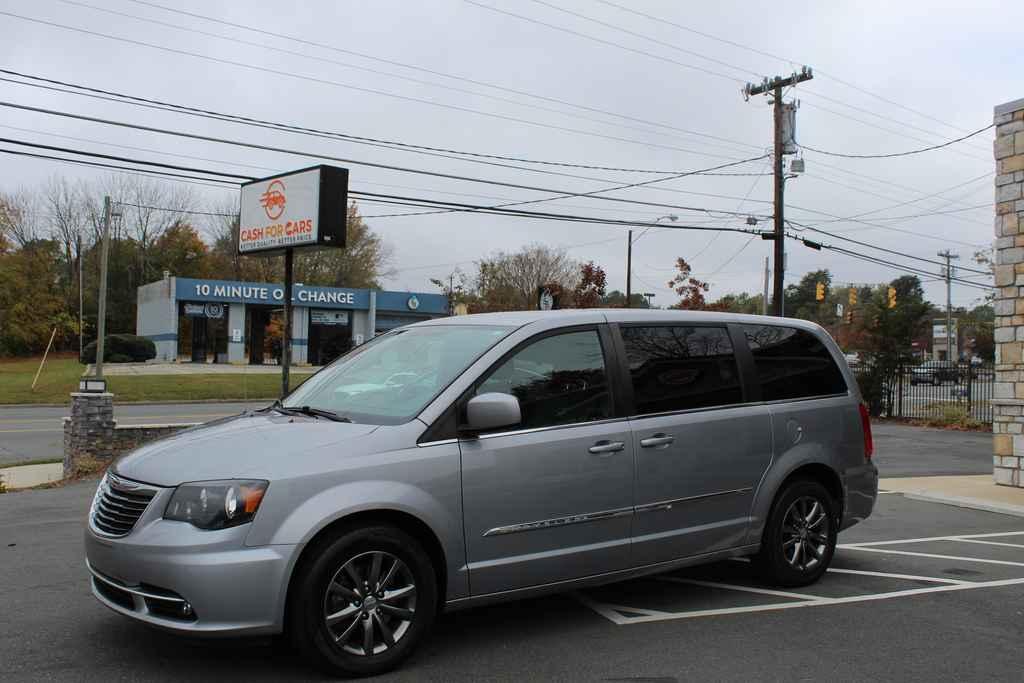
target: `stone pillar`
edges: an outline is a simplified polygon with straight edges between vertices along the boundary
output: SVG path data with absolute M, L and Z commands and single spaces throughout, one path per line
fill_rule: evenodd
M 71 393 L 71 415 L 64 420 L 64 453 L 63 468 L 65 477 L 70 476 L 79 469 L 78 465 L 82 460 L 101 461 L 109 461 L 113 456 L 112 447 L 115 424 L 113 417 L 113 393 Z
M 997 173 L 995 179 L 995 199 L 996 203 L 995 234 L 996 262 L 995 271 L 996 299 L 995 303 L 996 381 L 993 400 L 994 478 L 997 484 L 1024 487 L 1024 355 L 1021 350 L 1024 346 L 1024 99 L 995 107 L 996 139 L 994 145 Z

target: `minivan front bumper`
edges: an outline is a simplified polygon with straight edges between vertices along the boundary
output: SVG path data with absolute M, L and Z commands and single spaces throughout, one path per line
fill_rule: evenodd
M 288 577 L 296 545 L 245 547 L 244 540 L 249 525 L 217 531 L 202 531 L 186 523 L 156 519 L 121 538 L 106 538 L 87 527 L 85 534 L 86 565 L 91 575 L 92 592 L 98 600 L 113 611 L 162 629 L 198 635 L 253 635 L 281 632 Z

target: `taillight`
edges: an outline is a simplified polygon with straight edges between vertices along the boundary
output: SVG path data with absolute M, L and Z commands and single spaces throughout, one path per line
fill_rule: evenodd
M 859 407 L 864 443 L 864 448 L 865 460 L 870 461 L 873 455 L 873 440 L 869 412 L 866 404 L 860 402 Z

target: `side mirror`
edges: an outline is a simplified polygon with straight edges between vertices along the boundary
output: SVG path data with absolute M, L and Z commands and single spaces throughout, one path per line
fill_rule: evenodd
M 462 430 L 471 433 L 475 433 L 505 427 L 517 426 L 522 420 L 520 404 L 515 396 L 503 393 L 492 392 L 479 395 L 469 400 L 466 407 L 466 423 L 462 426 Z

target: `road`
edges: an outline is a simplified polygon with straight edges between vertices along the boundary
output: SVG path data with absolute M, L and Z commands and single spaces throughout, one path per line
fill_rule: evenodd
M 68 407 L 48 407 L 28 406 L 6 407 L 0 406 L 0 466 L 30 460 L 61 458 L 63 445 L 62 419 L 68 414 Z M 236 414 L 247 408 L 257 408 L 267 405 L 270 400 L 247 403 L 203 403 L 160 405 L 115 405 L 115 419 L 121 425 L 156 423 L 180 423 L 201 422 L 232 414 Z
M 982 474 L 991 472 L 991 435 L 986 433 L 960 432 L 878 423 L 873 428 L 878 456 L 876 460 L 883 477 L 967 474 Z M 0 465 L 45 458 L 59 459 L 62 455 L 62 419 L 67 413 L 67 408 L 25 407 L 0 408 Z M 267 400 L 253 403 L 221 403 L 158 405 L 115 405 L 115 418 L 121 424 L 200 422 L 240 412 L 247 408 L 257 408 L 268 404 Z
M 748 563 L 728 562 L 566 594 L 442 615 L 432 635 L 403 669 L 376 681 L 621 681 L 754 680 L 905 681 L 1020 680 L 1021 605 L 1024 601 L 1024 519 L 907 499 L 897 494 L 882 494 L 875 514 L 866 522 L 843 533 L 832 569 L 815 586 L 778 592 L 757 583 Z M 0 601 L 0 643 L 5 681 L 207 680 L 286 681 L 327 680 L 296 657 L 273 649 L 267 639 L 192 640 L 151 630 L 107 610 L 92 598 L 82 558 L 82 527 L 95 482 L 83 482 L 67 488 L 0 495 Z M 954 540 L 927 540 L 935 535 Z

